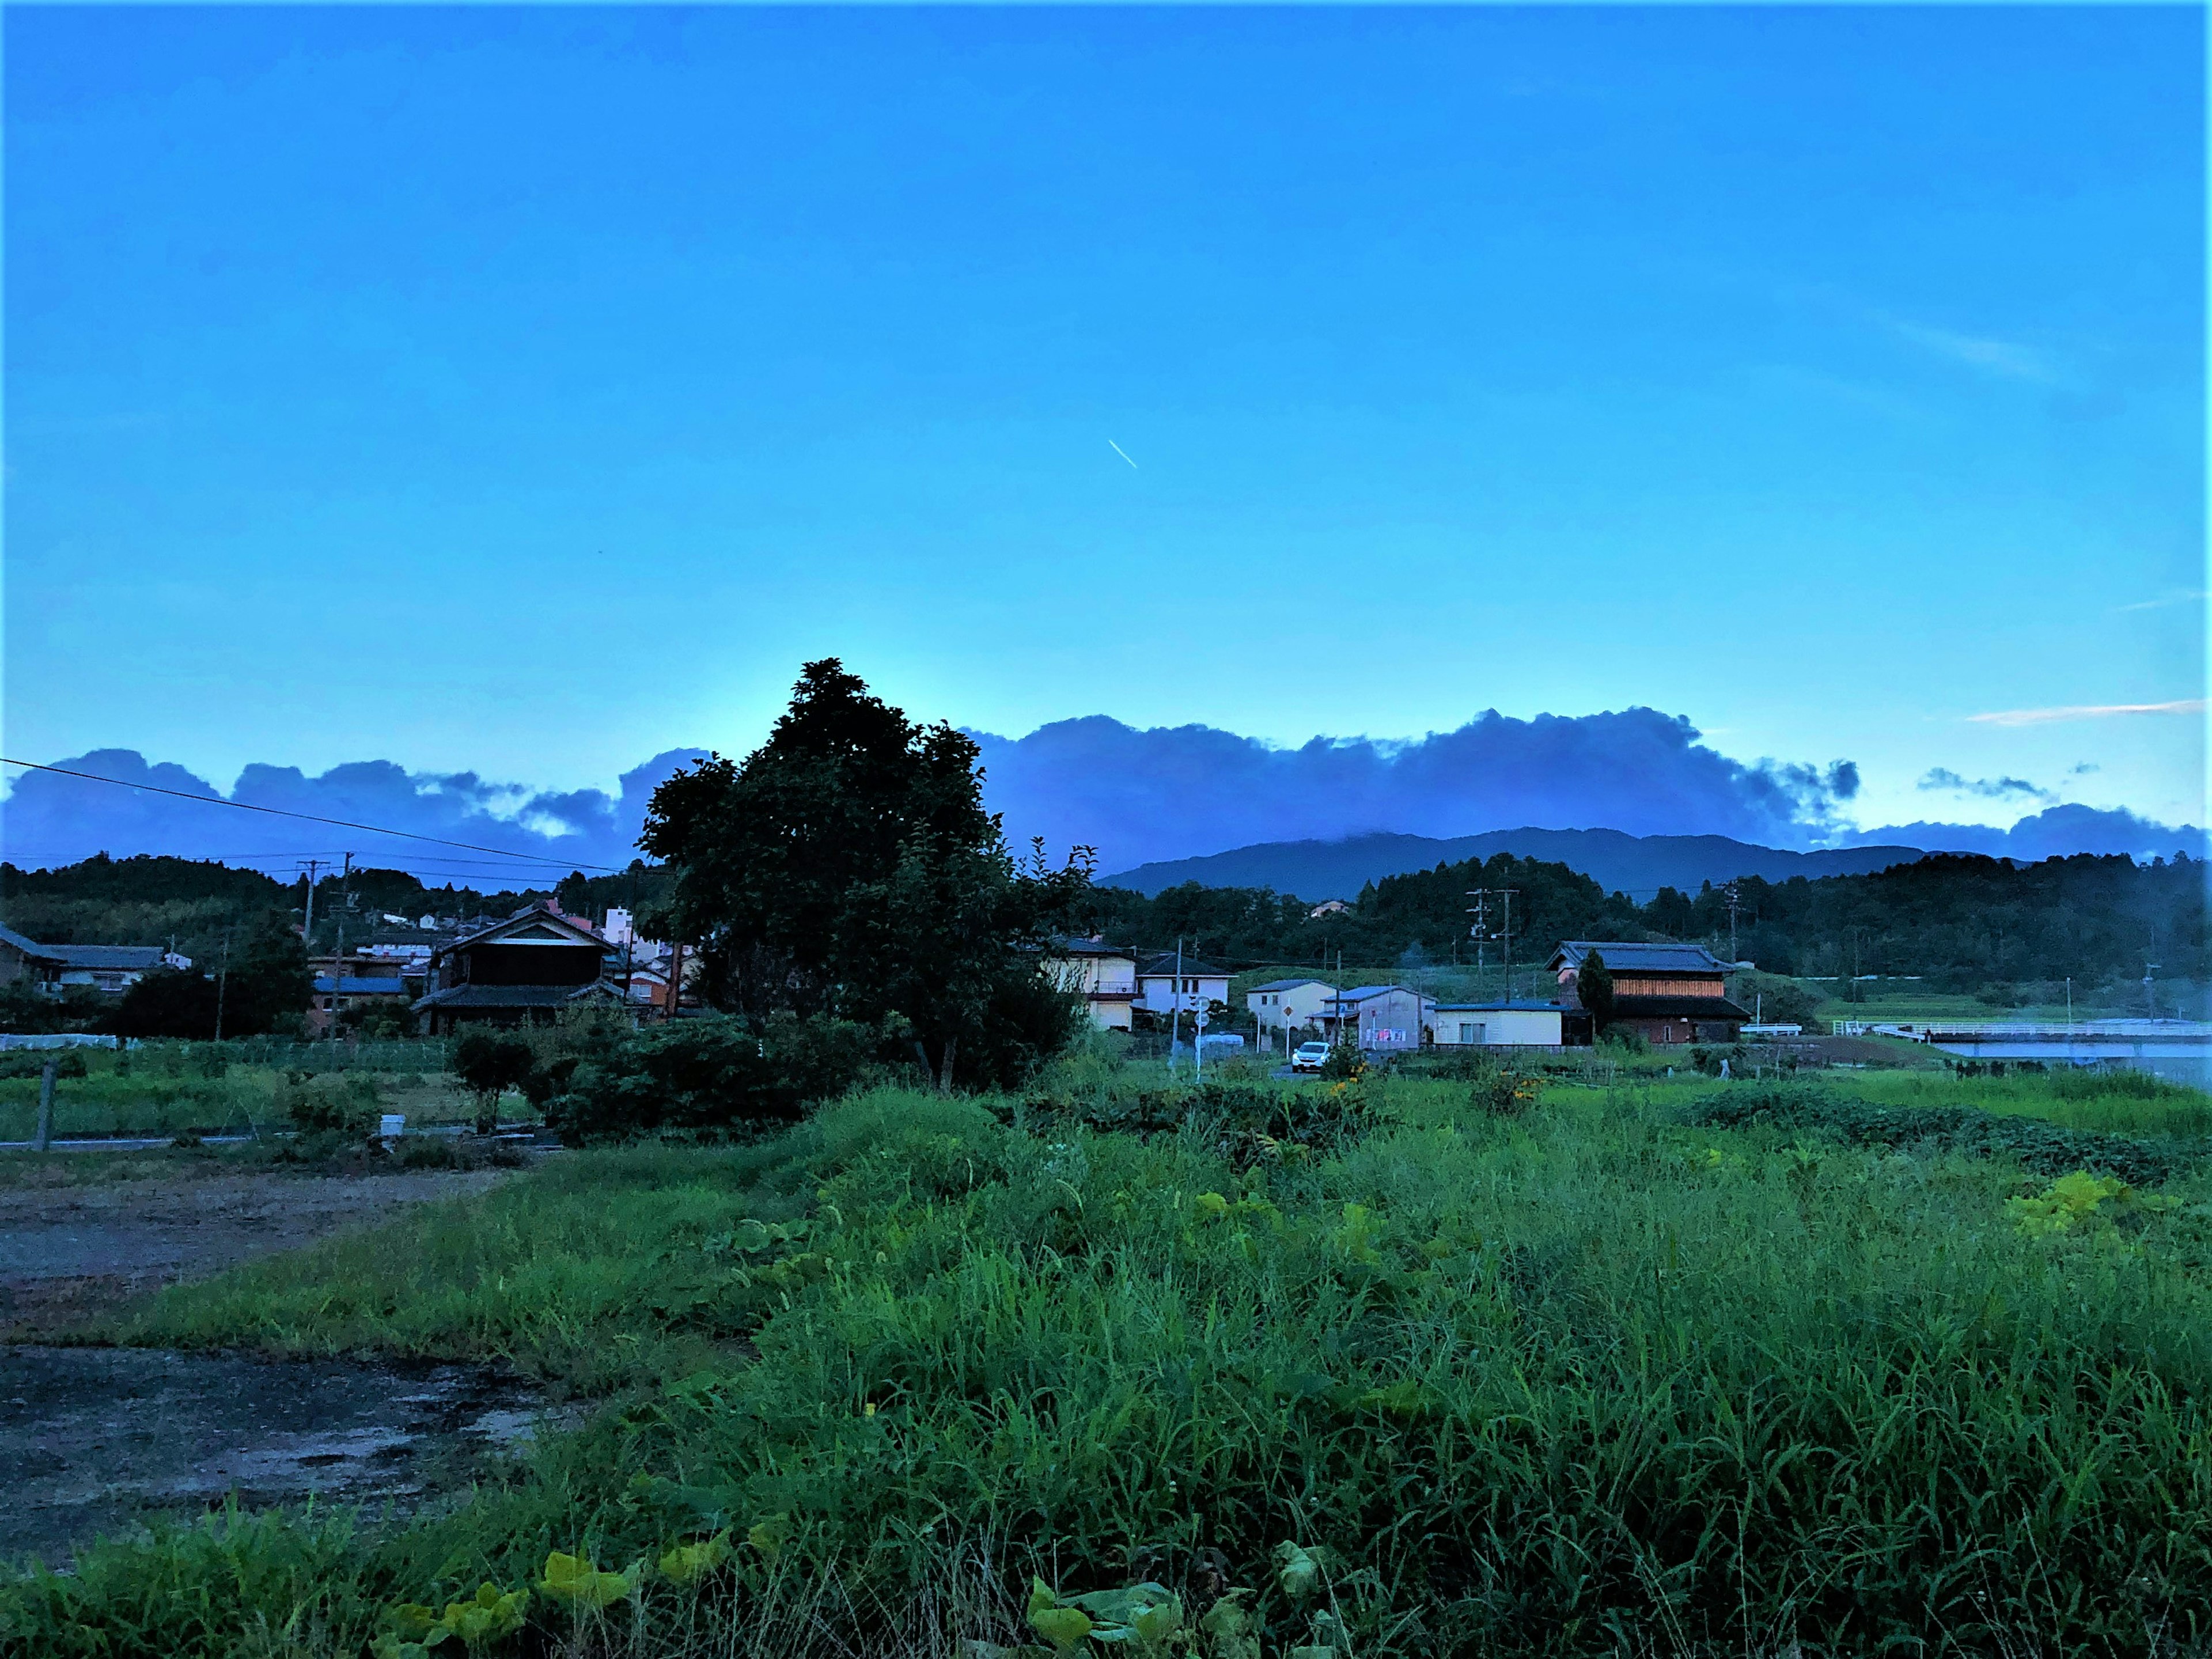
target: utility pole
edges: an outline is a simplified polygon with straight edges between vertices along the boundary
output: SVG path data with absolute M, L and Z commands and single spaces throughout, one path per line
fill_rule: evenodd
M 1176 1053 L 1179 1047 L 1179 1030 L 1182 996 L 1182 939 L 1179 935 L 1176 956 L 1176 975 L 1174 982 L 1174 994 L 1171 1000 L 1171 1040 L 1169 1062 L 1171 1076 L 1174 1071 Z
M 1729 939 L 1730 948 L 1729 958 L 1732 969 L 1738 958 L 1737 922 L 1740 902 L 1739 884 L 1735 880 L 1730 880 L 1723 890 L 1729 917 L 1730 931 Z
M 1494 939 L 1503 942 L 1504 963 L 1504 1001 L 1510 1003 L 1512 988 L 1510 901 L 1519 890 L 1504 889 L 1471 890 L 1467 896 L 1477 901 L 1467 912 L 1477 918 L 1469 933 L 1478 941 L 1478 971 L 1481 971 L 1486 941 Z M 1492 896 L 1502 899 L 1503 921 L 1500 930 L 1492 932 L 1486 923 L 1486 902 Z
M 335 953 L 331 975 L 332 988 L 330 1005 L 329 1036 L 334 1043 L 338 1040 L 341 978 L 343 971 L 344 928 L 347 914 L 350 905 L 349 881 L 352 851 L 343 854 L 344 862 L 336 933 Z
M 214 1040 L 219 1043 L 222 1039 L 227 986 L 228 962 L 231 929 L 228 925 L 224 930 L 221 964 L 218 978 L 218 997 L 215 1020 Z
M 307 875 L 307 892 L 302 936 L 306 950 L 311 956 L 313 948 L 312 935 L 314 893 L 317 873 L 326 861 L 314 859 L 301 861 Z
M 2157 1018 L 2154 975 L 2163 964 L 2148 962 L 2142 981 L 2146 997 L 2147 1018 L 2154 1020 Z

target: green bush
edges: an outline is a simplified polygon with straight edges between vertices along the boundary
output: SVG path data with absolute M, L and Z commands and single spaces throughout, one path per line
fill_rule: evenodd
M 303 1133 L 356 1138 L 365 1137 L 374 1127 L 382 1100 L 374 1079 L 362 1073 L 337 1073 L 317 1077 L 297 1072 L 288 1073 L 278 1094 L 278 1103 L 295 1127 Z
M 734 1018 L 681 1020 L 637 1032 L 602 1058 L 577 1062 L 564 1091 L 547 1100 L 546 1122 L 566 1139 L 584 1143 L 673 1130 L 724 1136 L 747 1134 L 795 1121 L 809 1104 L 845 1094 L 871 1073 L 880 1035 L 872 1028 L 829 1018 L 775 1018 L 757 1027 Z
M 1809 1133 L 1863 1146 L 2014 1158 L 2027 1170 L 2051 1176 L 2084 1169 L 2109 1172 L 2136 1186 L 2163 1185 L 2191 1160 L 2167 1147 L 2131 1139 L 2058 1126 L 2039 1119 L 1991 1113 L 1971 1107 L 1884 1107 L 1811 1087 L 1783 1085 L 1745 1088 L 1708 1096 L 1686 1109 L 1682 1121 L 1696 1127 L 1735 1128 L 1760 1125 L 1790 1132 Z

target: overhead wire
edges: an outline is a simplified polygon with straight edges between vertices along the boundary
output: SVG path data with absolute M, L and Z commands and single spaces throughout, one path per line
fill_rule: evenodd
M 541 864 L 566 864 L 570 867 L 616 874 L 626 868 L 545 854 L 533 854 L 383 826 L 240 801 L 100 775 L 55 766 L 0 757 L 0 763 L 196 802 L 378 834 L 428 844 L 492 854 L 501 858 Z

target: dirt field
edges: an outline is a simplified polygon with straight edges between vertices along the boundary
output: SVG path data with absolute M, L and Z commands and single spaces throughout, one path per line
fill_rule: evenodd
M 354 1179 L 255 1172 L 88 1183 L 75 1178 L 82 1173 L 63 1165 L 47 1183 L 33 1179 L 0 1191 L 0 1340 L 30 1341 L 77 1324 L 137 1293 L 183 1279 L 203 1278 L 253 1256 L 296 1247 L 340 1228 L 374 1224 L 411 1205 L 479 1192 L 501 1177 L 498 1171 L 422 1172 Z M 74 1160 L 100 1154 L 59 1153 L 50 1156 Z
M 426 1493 L 465 1480 L 532 1429 L 538 1395 L 520 1382 L 474 1367 L 263 1360 L 246 1355 L 36 1345 L 145 1291 L 383 1218 L 414 1204 L 479 1192 L 502 1176 L 499 1171 L 419 1173 L 353 1178 L 234 1172 L 94 1181 L 72 1153 L 70 1163 L 12 1171 L 16 1184 L 0 1188 L 0 1563 L 36 1557 L 59 1566 L 86 1538 L 156 1515 L 193 1515 L 234 1494 L 249 1506 L 319 1498 L 404 1507 Z

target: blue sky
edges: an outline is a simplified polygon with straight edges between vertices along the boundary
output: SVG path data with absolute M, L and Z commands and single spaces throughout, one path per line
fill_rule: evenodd
M 1726 756 L 1860 768 L 1859 822 L 2003 821 L 2056 799 L 2203 823 L 2202 713 L 2039 715 L 2204 696 L 2204 36 L 2197 9 L 629 10 L 274 8 L 7 11 L 5 743 L 32 760 L 123 745 L 225 781 L 251 762 L 307 769 L 377 758 L 560 789 L 599 786 L 662 750 L 757 742 L 804 659 L 833 653 L 911 709 L 1007 736 L 1090 714 L 1276 739 L 1447 732 L 1492 707 L 1515 718 L 1650 706 L 1689 719 Z

